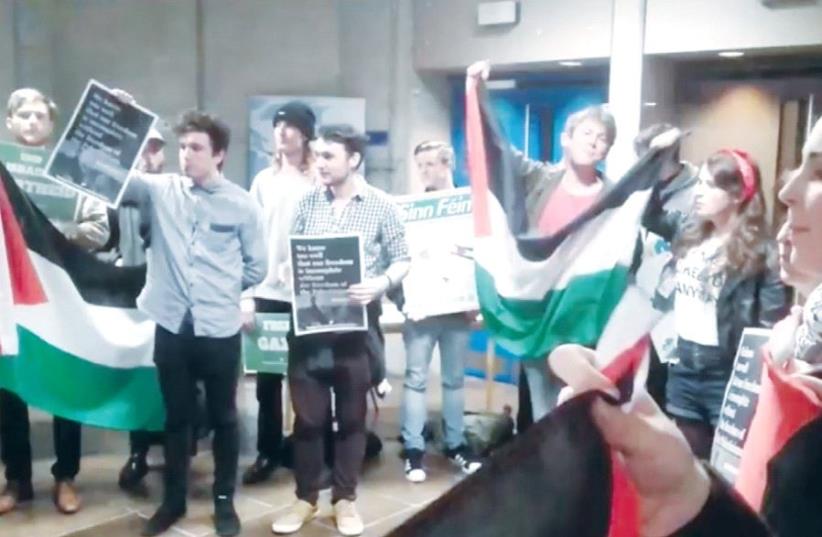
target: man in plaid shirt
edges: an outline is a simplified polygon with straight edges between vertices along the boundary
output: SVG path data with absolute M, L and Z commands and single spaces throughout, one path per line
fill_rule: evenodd
M 348 296 L 352 303 L 366 305 L 369 331 L 307 335 L 289 338 L 289 386 L 296 417 L 294 454 L 298 501 L 272 524 L 272 531 L 281 534 L 296 532 L 317 513 L 317 503 L 323 465 L 323 441 L 325 425 L 330 408 L 330 387 L 334 392 L 338 429 L 334 452 L 332 500 L 337 528 L 342 535 L 359 535 L 364 531 L 363 523 L 354 505 L 357 482 L 365 452 L 367 393 L 372 383 L 368 346 L 379 329 L 380 299 L 385 292 L 398 285 L 407 273 L 410 266 L 404 228 L 398 208 L 387 194 L 369 185 L 357 171 L 363 160 L 366 138 L 347 125 L 322 127 L 314 147 L 315 163 L 320 182 L 302 198 L 298 205 L 291 234 L 316 236 L 359 233 L 363 247 L 365 280 L 348 288 Z

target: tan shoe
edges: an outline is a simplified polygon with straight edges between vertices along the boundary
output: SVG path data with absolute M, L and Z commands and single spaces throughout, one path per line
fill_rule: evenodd
M 80 510 L 81 506 L 81 500 L 75 489 L 71 480 L 61 480 L 55 482 L 53 494 L 53 500 L 58 510 L 64 514 L 73 514 Z
M 24 482 L 9 480 L 0 496 L 0 515 L 3 515 L 14 510 L 20 504 L 29 501 L 33 498 L 33 490 L 30 482 Z
M 354 503 L 348 500 L 343 499 L 338 501 L 334 505 L 334 515 L 337 528 L 340 534 L 347 537 L 353 537 L 361 535 L 364 530 L 364 525 L 362 519 L 359 514 Z
M 308 522 L 315 517 L 318 511 L 318 507 L 302 500 L 298 500 L 295 504 L 291 506 L 288 510 L 274 520 L 271 529 L 276 534 L 287 534 L 294 533 L 300 530 L 304 524 Z

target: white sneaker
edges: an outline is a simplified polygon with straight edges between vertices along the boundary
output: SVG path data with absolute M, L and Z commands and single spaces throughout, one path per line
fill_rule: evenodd
M 285 512 L 274 520 L 271 527 L 273 533 L 278 534 L 289 534 L 294 533 L 300 530 L 304 524 L 308 522 L 316 516 L 318 511 L 318 507 L 302 500 L 299 500 L 294 504 Z
M 405 452 L 405 467 L 404 467 L 406 479 L 411 482 L 416 483 L 424 482 L 427 476 L 423 466 L 423 459 L 424 453 L 422 450 L 414 449 L 407 449 Z
M 356 509 L 355 503 L 344 499 L 336 502 L 333 507 L 336 524 L 339 533 L 347 537 L 353 537 L 362 534 L 364 530 L 364 525 L 362 520 Z

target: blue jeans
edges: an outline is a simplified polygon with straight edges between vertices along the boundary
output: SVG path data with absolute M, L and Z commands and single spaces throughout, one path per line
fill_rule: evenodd
M 429 367 L 435 345 L 439 344 L 442 384 L 442 410 L 444 422 L 444 439 L 446 448 L 453 449 L 463 444 L 464 382 L 464 372 L 470 334 L 470 324 L 464 314 L 454 314 L 427 318 L 420 321 L 406 321 L 403 332 L 407 360 L 402 407 L 402 434 L 406 449 L 425 449 L 423 429 L 427 419 L 426 388 Z

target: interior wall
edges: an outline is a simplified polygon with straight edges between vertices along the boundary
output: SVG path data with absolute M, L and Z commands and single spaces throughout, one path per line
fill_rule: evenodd
M 816 0 L 789 3 L 781 7 L 767 7 L 759 0 L 647 0 L 647 18 L 645 44 L 645 53 L 652 54 L 737 49 L 741 50 L 822 45 L 822 3 Z
M 247 98 L 253 95 L 338 95 L 340 83 L 340 38 L 336 2 L 327 0 L 301 0 L 297 2 L 272 2 L 265 0 L 249 0 L 226 2 L 222 0 L 202 0 L 203 40 L 202 55 L 203 69 L 202 74 L 203 108 L 225 119 L 232 129 L 233 141 L 226 167 L 226 176 L 246 187 L 248 124 Z
M 419 69 L 461 70 L 477 59 L 488 59 L 499 65 L 520 65 L 574 58 L 607 58 L 610 54 L 612 1 L 608 0 L 577 0 L 573 2 L 542 0 L 519 0 L 519 23 L 513 26 L 481 27 L 477 25 L 477 0 L 414 0 L 415 44 L 414 62 Z
M 715 151 L 724 148 L 738 148 L 749 152 L 758 163 L 761 171 L 763 190 L 770 215 L 774 204 L 780 122 L 780 99 L 778 95 L 754 83 L 705 83 L 698 94 L 686 96 L 680 106 L 679 125 L 692 133 L 682 141 L 682 157 L 688 161 L 699 164 Z
M 612 0 L 519 0 L 519 22 L 515 25 L 482 28 L 477 25 L 477 0 L 414 0 L 415 38 L 415 64 L 418 68 L 457 71 L 479 59 L 487 58 L 497 65 L 520 66 L 567 59 L 608 59 L 611 50 Z M 680 53 L 708 50 L 740 49 L 744 50 L 822 45 L 822 2 L 812 0 L 775 8 L 766 7 L 758 0 L 648 0 L 644 51 L 649 54 Z
M 228 2 L 220 0 L 155 0 L 146 3 L 129 0 L 63 0 L 49 3 L 36 0 L 0 0 L 0 88 L 3 96 L 24 85 L 36 86 L 54 99 L 63 112 L 57 126 L 62 130 L 89 78 L 126 90 L 170 124 L 182 110 L 198 107 L 221 116 L 232 128 L 232 140 L 225 168 L 226 177 L 247 187 L 247 97 L 260 94 L 337 96 L 366 98 L 366 129 L 387 136 L 386 143 L 371 145 L 367 154 L 369 179 L 382 189 L 406 193 L 414 170 L 409 155 L 415 139 L 436 137 L 447 139 L 449 117 L 447 84 L 443 75 L 418 75 L 413 66 L 413 0 L 309 0 L 291 1 L 247 0 Z M 166 160 L 171 169 L 176 168 L 176 156 L 170 150 Z

